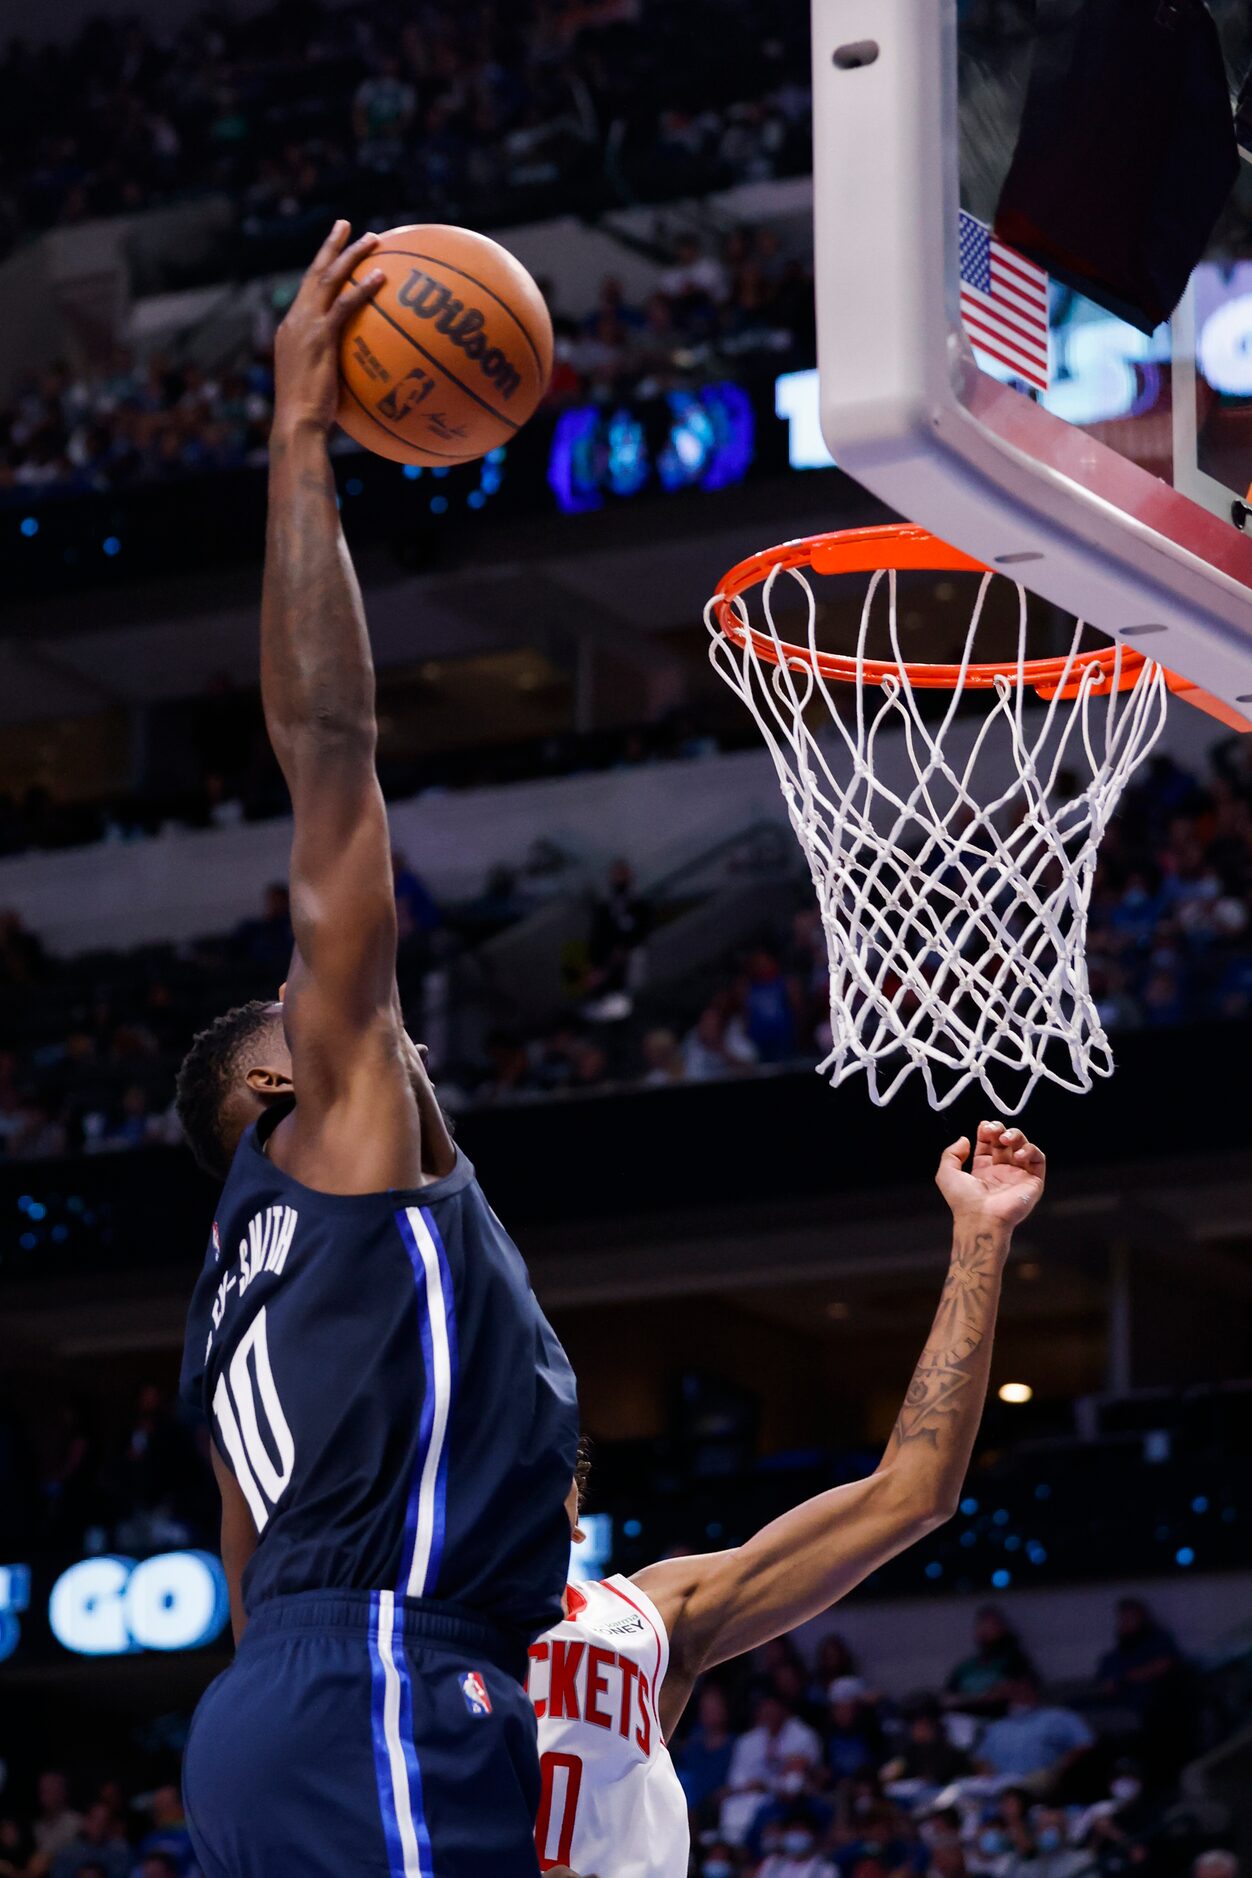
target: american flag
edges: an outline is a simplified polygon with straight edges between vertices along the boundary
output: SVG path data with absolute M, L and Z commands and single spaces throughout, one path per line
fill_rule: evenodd
M 1045 271 L 997 239 L 989 228 L 962 210 L 959 236 L 961 313 L 971 343 L 1040 391 L 1049 389 L 1048 276 Z

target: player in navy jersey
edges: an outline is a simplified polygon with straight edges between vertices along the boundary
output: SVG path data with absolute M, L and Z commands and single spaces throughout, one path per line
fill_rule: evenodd
M 188 1321 L 183 1394 L 208 1415 L 223 1506 L 222 1541 L 239 1652 L 198 1707 L 184 1760 L 188 1821 L 205 1878 L 526 1878 L 537 1871 L 532 1833 L 539 1784 L 533 1717 L 524 1689 L 527 1643 L 559 1617 L 570 1545 L 564 1503 L 577 1446 L 576 1392 L 568 1365 L 530 1290 L 523 1262 L 447 1133 L 421 1057 L 404 1033 L 395 982 L 396 920 L 387 820 L 375 769 L 374 673 L 360 597 L 339 522 L 327 442 L 336 410 L 339 329 L 382 278 L 364 269 L 375 240 L 336 224 L 279 331 L 261 631 L 262 694 L 268 731 L 293 799 L 291 894 L 295 949 L 284 999 L 234 1010 L 196 1040 L 180 1075 L 179 1110 L 197 1158 L 226 1181 Z

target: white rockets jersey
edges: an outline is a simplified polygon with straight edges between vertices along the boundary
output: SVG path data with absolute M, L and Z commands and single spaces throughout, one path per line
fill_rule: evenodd
M 528 1687 L 537 1715 L 542 1784 L 536 1834 L 541 1872 L 560 1865 L 601 1878 L 686 1878 L 689 1858 L 689 1825 L 685 1798 L 659 1728 L 659 1694 L 668 1667 L 669 1642 L 661 1616 L 648 1598 L 632 1581 L 615 1576 L 567 1588 L 569 1616 L 531 1645 Z

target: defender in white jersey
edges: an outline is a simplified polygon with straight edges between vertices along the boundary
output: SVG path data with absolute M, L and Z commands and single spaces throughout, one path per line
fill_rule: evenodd
M 646 1878 L 649 1873 L 680 1869 L 676 1864 L 658 1862 L 654 1848 L 686 1846 L 687 1804 L 664 1741 L 658 1713 L 671 1652 L 665 1622 L 647 1594 L 628 1579 L 613 1577 L 566 1588 L 566 1619 L 530 1646 L 529 1690 L 539 1723 L 542 1784 L 536 1831 L 541 1871 L 563 1866 L 611 1874 L 611 1878 Z
M 635 1576 L 567 1587 L 564 1619 L 530 1647 L 529 1689 L 538 1719 L 542 1785 L 536 1831 L 540 1868 L 555 1878 L 686 1878 L 689 1856 L 688 1810 L 667 1748 L 699 1674 L 824 1612 L 881 1565 L 954 1515 L 985 1400 L 1001 1279 L 1014 1228 L 1031 1213 L 1044 1188 L 1045 1157 L 1019 1130 L 984 1121 L 978 1130 L 969 1171 L 970 1142 L 964 1136 L 945 1151 L 935 1179 L 954 1216 L 951 1262 L 935 1321 L 880 1465 L 872 1476 L 825 1493 L 784 1515 L 733 1551 L 661 1561 Z M 574 1539 L 584 1480 L 571 1488 L 569 1507 Z

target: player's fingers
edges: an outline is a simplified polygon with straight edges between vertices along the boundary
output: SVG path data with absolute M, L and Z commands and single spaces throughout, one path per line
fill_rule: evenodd
M 357 280 L 351 282 L 340 292 L 330 309 L 330 318 L 336 326 L 342 326 L 357 309 L 376 295 L 386 276 L 381 268 L 373 268 Z
M 961 1171 L 970 1152 L 971 1145 L 968 1137 L 963 1135 L 947 1147 L 942 1153 L 936 1178 L 941 1185 L 946 1175 Z
M 367 232 L 352 242 L 330 260 L 318 277 L 319 292 L 328 306 L 333 302 L 344 285 L 357 270 L 361 261 L 378 246 L 379 237 L 375 233 Z
M 302 292 L 319 281 L 346 244 L 350 231 L 350 224 L 340 217 L 335 222 L 306 272 L 301 287 Z

